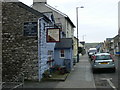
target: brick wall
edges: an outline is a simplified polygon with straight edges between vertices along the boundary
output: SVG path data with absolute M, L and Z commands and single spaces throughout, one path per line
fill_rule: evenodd
M 3 28 L 2 31 L 2 56 L 3 74 L 3 81 L 12 81 L 19 80 L 19 76 L 21 76 L 21 73 L 24 73 L 25 79 L 32 80 L 38 80 L 38 49 L 37 42 L 38 44 L 37 37 L 38 36 L 32 37 L 27 37 L 23 35 L 23 28 L 24 22 L 37 22 L 38 16 L 32 13 L 26 9 L 14 3 L 6 2 L 8 3 L 3 2 L 5 3 L 2 3 L 2 16 L 3 14 L 2 23 Z

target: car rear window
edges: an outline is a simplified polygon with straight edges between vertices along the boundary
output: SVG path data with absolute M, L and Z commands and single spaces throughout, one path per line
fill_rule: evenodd
M 98 55 L 100 56 L 96 56 L 96 60 L 107 60 L 112 59 L 110 55 Z
M 97 50 L 91 50 L 88 52 L 97 52 Z

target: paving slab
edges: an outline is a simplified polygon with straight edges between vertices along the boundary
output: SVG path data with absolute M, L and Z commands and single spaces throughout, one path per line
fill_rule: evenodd
M 96 88 L 95 85 L 95 84 L 92 71 L 91 70 L 91 66 L 89 61 L 86 55 L 85 56 L 81 56 L 81 58 L 79 62 L 79 63 L 76 64 L 71 72 L 67 78 L 65 82 L 60 82 L 60 84 L 57 84 L 59 85 L 55 87 L 58 88 Z

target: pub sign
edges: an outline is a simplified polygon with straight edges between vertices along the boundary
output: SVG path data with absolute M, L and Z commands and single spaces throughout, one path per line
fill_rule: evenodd
M 47 39 L 47 42 L 59 42 L 60 40 L 60 28 L 48 28 L 47 31 L 47 37 L 46 35 Z
M 24 36 L 37 36 L 37 22 L 25 22 L 24 25 Z

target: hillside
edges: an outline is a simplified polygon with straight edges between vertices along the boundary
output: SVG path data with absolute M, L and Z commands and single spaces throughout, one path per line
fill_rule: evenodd
M 85 43 L 85 47 L 88 49 L 93 47 L 93 48 L 97 46 L 99 43 Z

